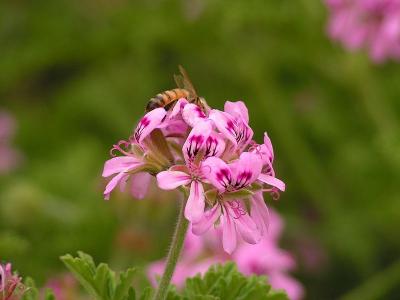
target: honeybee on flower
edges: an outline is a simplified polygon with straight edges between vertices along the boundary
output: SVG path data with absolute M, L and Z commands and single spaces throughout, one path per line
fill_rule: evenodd
M 113 158 L 106 161 L 103 172 L 103 177 L 111 177 L 104 191 L 105 198 L 109 199 L 110 193 L 118 186 L 123 190 L 130 180 L 130 189 L 134 197 L 143 198 L 152 176 L 156 177 L 158 186 L 165 190 L 179 189 L 188 194 L 185 206 L 184 217 L 191 222 L 193 234 L 201 235 L 213 227 L 222 227 L 223 249 L 230 254 L 235 250 L 238 238 L 250 244 L 257 244 L 267 232 L 268 222 L 268 210 L 263 198 L 263 192 L 268 192 L 274 195 L 285 190 L 285 184 L 275 176 L 273 166 L 274 152 L 269 136 L 265 134 L 263 144 L 257 144 L 253 139 L 253 131 L 249 125 L 249 116 L 247 107 L 243 101 L 225 102 L 224 111 L 210 108 L 204 100 L 200 103 L 191 99 L 173 99 L 173 105 L 157 107 L 147 112 L 139 122 L 130 138 L 114 145 L 112 149 Z M 121 155 L 115 156 L 117 150 Z

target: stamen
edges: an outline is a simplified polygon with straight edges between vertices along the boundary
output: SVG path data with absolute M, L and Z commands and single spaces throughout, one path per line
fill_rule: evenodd
M 127 149 L 131 144 L 130 142 L 123 140 L 122 140 L 117 143 L 118 144 L 113 145 L 113 147 L 110 151 L 110 155 L 113 157 L 117 156 L 117 153 L 116 155 L 115 151 L 119 151 L 121 154 L 129 156 L 130 154 Z
M 235 201 L 229 201 L 228 204 L 231 208 L 235 215 L 234 217 L 235 219 L 239 219 L 241 216 L 246 215 L 246 212 L 238 200 L 233 200 Z

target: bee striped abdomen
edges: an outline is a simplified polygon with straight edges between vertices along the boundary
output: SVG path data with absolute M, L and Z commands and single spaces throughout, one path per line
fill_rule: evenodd
M 146 111 L 148 112 L 155 109 L 160 107 L 164 107 L 165 109 L 169 109 L 175 101 L 179 100 L 181 98 L 188 98 L 190 94 L 188 90 L 182 89 L 177 88 L 175 89 L 166 91 L 162 93 L 157 94 L 156 96 L 150 99 L 146 107 Z

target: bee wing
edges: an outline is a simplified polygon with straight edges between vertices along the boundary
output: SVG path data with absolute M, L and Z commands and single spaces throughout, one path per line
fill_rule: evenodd
M 193 96 L 197 97 L 197 93 L 185 69 L 180 65 L 179 64 L 179 69 L 181 74 L 177 75 L 174 75 L 174 78 L 176 83 L 179 88 L 183 88 L 189 91 Z
M 179 74 L 179 75 L 174 74 L 174 80 L 178 88 L 184 89 L 185 87 L 184 80 L 183 76 Z

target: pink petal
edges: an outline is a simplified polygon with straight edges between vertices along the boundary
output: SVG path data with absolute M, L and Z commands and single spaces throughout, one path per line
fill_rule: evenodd
M 152 177 L 149 173 L 145 172 L 141 172 L 136 174 L 131 175 L 131 193 L 135 198 L 139 199 L 143 199 L 147 193 L 150 184 L 151 178 Z
M 188 128 L 188 126 L 183 120 L 179 119 L 170 119 L 168 120 L 164 120 L 164 122 L 159 126 L 158 126 L 162 131 L 165 137 L 178 136 L 185 135 Z
M 206 119 L 206 115 L 198 105 L 191 103 L 185 105 L 182 112 L 182 116 L 186 123 L 192 127 L 193 127 L 198 123 Z
M 134 132 L 134 136 L 137 142 L 140 143 L 142 142 L 144 138 L 148 136 L 153 130 L 159 126 L 166 115 L 166 113 L 165 109 L 160 107 L 153 110 L 147 113 L 139 122 Z
M 255 244 L 261 241 L 261 236 L 260 232 L 255 223 L 248 214 L 244 214 L 235 220 L 236 226 L 243 240 L 250 244 Z
M 203 185 L 199 182 L 194 180 L 191 184 L 190 193 L 185 209 L 185 217 L 190 221 L 195 223 L 199 221 L 202 217 L 204 213 L 205 202 Z
M 112 178 L 107 185 L 104 192 L 104 198 L 109 201 L 109 197 L 112 190 L 122 181 L 126 180 L 129 175 L 128 175 L 125 173 L 121 172 Z
M 155 280 L 159 277 L 161 277 L 163 270 L 164 272 L 165 265 L 165 261 L 163 260 L 158 260 L 160 261 L 156 261 L 150 264 L 147 269 L 147 275 L 150 280 L 150 281 L 153 286 L 157 286 L 157 280 Z
M 233 116 L 232 116 L 227 113 L 219 111 L 214 109 L 210 113 L 209 118 L 214 121 L 215 124 L 219 131 L 230 141 L 231 141 L 234 146 L 237 146 L 236 134 L 235 130 L 236 122 Z
M 260 231 L 261 235 L 262 235 L 266 234 L 268 230 L 269 220 L 269 212 L 266 204 L 263 198 L 262 192 L 258 192 L 252 197 L 253 201 L 251 207 L 251 215 L 256 224 Z
M 214 207 L 209 210 L 206 211 L 198 222 L 194 223 L 192 223 L 192 230 L 193 234 L 197 235 L 201 235 L 205 233 L 217 220 L 220 216 L 221 215 L 221 211 L 220 207 L 217 203 Z
M 157 180 L 158 186 L 162 189 L 167 190 L 171 190 L 176 188 L 180 186 L 189 184 L 191 181 L 191 177 L 186 173 L 179 171 L 164 171 L 157 174 Z
M 239 188 L 247 186 L 255 181 L 259 176 L 261 172 L 262 168 L 262 161 L 259 156 L 255 153 L 248 152 L 244 152 L 240 155 L 240 159 L 230 165 L 230 169 L 232 174 L 234 185 Z
M 206 152 L 205 157 L 210 157 L 214 156 L 218 157 L 222 155 L 225 149 L 226 144 L 221 135 L 215 132 L 211 132 L 211 133 L 207 139 L 205 145 Z
M 134 168 L 141 164 L 140 160 L 132 156 L 118 156 L 120 157 L 115 157 L 108 160 L 105 163 L 102 175 L 104 177 L 108 177 L 116 173 L 125 172 Z
M 198 153 L 205 148 L 205 143 L 211 133 L 212 127 L 211 123 L 206 121 L 202 121 L 197 123 L 195 127 L 191 131 L 188 137 L 183 146 L 183 152 L 186 162 L 193 160 Z
M 185 238 L 184 245 L 184 250 L 182 254 L 182 259 L 186 258 L 192 258 L 201 255 L 201 253 L 205 250 L 205 246 L 204 239 L 194 234 L 193 234 L 191 230 L 188 230 Z
M 5 286 L 5 279 L 6 275 L 4 270 L 3 269 L 2 265 L 0 263 L 0 276 L 1 280 L 0 285 L 0 292 L 2 292 L 4 290 Z
M 253 130 L 251 128 L 247 123 L 243 122 L 242 122 L 240 123 L 239 124 L 239 132 L 237 138 L 239 148 L 242 150 L 248 145 L 252 138 L 254 134 Z
M 282 191 L 285 191 L 285 183 L 282 181 L 272 176 L 264 174 L 260 174 L 258 177 L 259 180 L 267 184 L 275 187 Z
M 228 113 L 236 118 L 239 117 L 246 123 L 250 122 L 249 121 L 249 117 L 248 110 L 246 106 L 243 101 L 235 101 L 237 102 L 226 101 L 224 107 L 224 111 Z
M 202 166 L 203 173 L 210 182 L 213 185 L 221 192 L 225 191 L 227 187 L 231 184 L 232 180 L 232 176 L 231 171 L 229 167 L 222 159 L 215 157 L 208 157 L 204 162 Z
M 256 154 L 259 156 L 263 163 L 263 167 L 267 169 L 263 172 L 273 176 L 275 173 L 272 164 L 273 159 L 273 155 L 271 155 L 270 151 L 265 144 L 264 144 L 256 146 L 253 150 L 252 148 L 251 152 Z
M 233 222 L 232 218 L 226 210 L 225 209 L 225 213 L 223 215 L 223 222 L 222 226 L 223 230 L 223 247 L 225 251 L 229 254 L 233 254 L 231 253 L 235 250 L 237 243 L 237 236 L 234 222 Z
M 267 148 L 269 152 L 270 161 L 273 162 L 274 158 L 274 152 L 273 148 L 272 143 L 267 133 L 265 131 L 264 136 L 264 144 Z
M 273 241 L 277 241 L 282 233 L 284 227 L 284 223 L 282 219 L 278 213 L 271 209 L 270 213 L 269 214 L 269 228 L 268 237 Z
M 181 113 L 183 109 L 188 103 L 188 101 L 184 98 L 180 98 L 182 99 L 179 99 L 168 116 L 168 118 L 173 118 L 177 116 Z
M 300 283 L 296 280 L 288 275 L 282 272 L 275 272 L 271 274 L 268 274 L 269 281 L 271 285 L 274 289 L 282 289 L 287 292 L 288 295 L 290 299 L 295 300 L 299 300 L 303 298 L 304 294 L 304 289 Z

